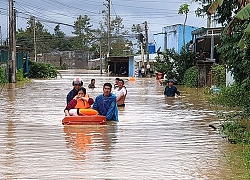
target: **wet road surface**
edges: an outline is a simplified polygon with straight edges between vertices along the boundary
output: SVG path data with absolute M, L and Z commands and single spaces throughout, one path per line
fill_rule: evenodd
M 28 83 L 7 84 L 3 87 L 0 96 L 0 102 L 2 106 L 0 113 L 1 118 L 0 125 L 0 171 L 1 179 L 82 179 L 90 180 L 99 179 L 123 179 L 130 180 L 134 179 L 147 180 L 153 179 L 184 180 L 202 179 L 206 180 L 217 179 L 242 179 L 243 170 L 241 165 L 236 161 L 237 157 L 229 158 L 232 153 L 237 150 L 238 146 L 230 144 L 218 134 L 219 133 L 208 125 L 218 123 L 217 117 L 208 104 L 202 97 L 200 89 L 188 89 L 177 85 L 182 95 L 180 98 L 167 98 L 163 97 L 164 86 L 160 86 L 153 78 L 141 78 L 134 81 L 124 78 L 128 93 L 125 107 L 119 108 L 119 122 L 115 124 L 111 123 L 104 126 L 65 127 L 60 123 L 64 116 L 63 111 L 66 105 L 66 95 L 72 88 L 71 84 L 74 77 L 79 76 L 83 79 L 85 88 L 89 84 L 91 79 L 95 77 L 97 89 L 87 89 L 87 93 L 94 98 L 102 92 L 102 85 L 106 82 L 114 83 L 116 77 L 109 77 L 92 74 L 71 73 L 62 71 L 61 77 L 51 80 L 33 80 Z

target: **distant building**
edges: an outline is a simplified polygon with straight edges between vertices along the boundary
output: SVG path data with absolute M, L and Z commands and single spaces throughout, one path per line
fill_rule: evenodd
M 183 34 L 184 26 L 181 24 L 178 24 L 174 25 L 166 26 L 162 28 L 162 32 L 154 34 L 155 49 L 160 51 L 163 52 L 167 49 L 171 49 L 174 48 L 176 52 L 180 53 L 181 50 L 184 44 Z M 191 39 L 192 41 L 193 39 L 192 34 L 193 33 L 191 32 L 198 28 L 196 27 L 186 25 L 185 28 L 185 44 L 189 43 Z
M 37 62 L 51 63 L 52 65 L 57 66 L 62 66 L 63 64 L 67 64 L 69 68 L 74 69 L 84 69 L 88 68 L 89 52 L 87 51 L 54 51 L 56 52 L 46 53 L 37 56 Z

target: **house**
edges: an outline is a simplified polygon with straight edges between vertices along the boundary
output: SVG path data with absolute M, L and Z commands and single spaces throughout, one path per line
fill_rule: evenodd
M 203 87 L 207 86 L 210 87 L 215 84 L 212 81 L 212 76 L 211 69 L 214 62 L 219 63 L 219 56 L 215 49 L 215 45 L 219 45 L 221 42 L 220 38 L 220 34 L 222 30 L 222 28 L 206 28 L 202 27 L 193 31 L 192 32 L 193 39 L 195 43 L 195 52 L 197 53 L 200 51 L 202 51 L 206 58 L 204 59 L 199 59 L 198 53 L 197 56 L 198 76 L 198 85 L 199 87 Z
M 206 28 L 202 27 L 192 31 L 192 36 L 195 43 L 195 52 L 197 52 L 198 53 L 200 49 L 203 51 L 207 58 L 217 63 L 219 63 L 219 58 L 215 48 L 217 46 L 215 45 L 220 45 L 221 41 L 220 38 L 220 34 L 222 30 L 222 27 L 214 28 Z
M 184 44 L 183 33 L 184 29 L 184 25 L 182 24 L 178 24 L 174 25 L 166 26 L 162 28 L 162 32 L 154 34 L 155 49 L 159 50 L 162 52 L 166 50 L 166 49 L 170 49 L 174 48 L 176 52 L 180 53 L 181 50 Z M 193 38 L 192 35 L 192 31 L 193 31 L 199 28 L 196 27 L 185 25 L 185 44 L 189 43 Z

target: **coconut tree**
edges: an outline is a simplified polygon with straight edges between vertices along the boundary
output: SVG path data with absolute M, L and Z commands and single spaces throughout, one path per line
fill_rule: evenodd
M 188 15 L 189 9 L 189 5 L 185 3 L 186 4 L 182 4 L 179 9 L 178 14 L 185 14 L 185 18 L 183 26 L 183 44 L 185 47 L 185 27 Z

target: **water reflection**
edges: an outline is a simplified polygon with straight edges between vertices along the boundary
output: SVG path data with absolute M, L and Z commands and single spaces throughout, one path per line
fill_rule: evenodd
M 71 149 L 71 153 L 74 155 L 74 159 L 77 160 L 84 160 L 88 159 L 88 152 L 89 152 L 94 149 L 99 149 L 108 153 L 110 153 L 110 152 L 116 141 L 117 124 L 113 124 L 112 122 L 108 122 L 108 125 L 94 125 L 74 126 L 75 125 L 69 126 L 64 126 L 63 128 L 65 135 L 66 147 Z
M 3 160 L 4 160 L 3 164 L 6 168 L 7 169 L 11 169 L 15 164 L 17 160 L 16 153 L 16 143 L 15 131 L 16 127 L 15 126 L 15 122 L 10 118 L 15 112 L 16 92 L 15 84 L 13 83 L 11 83 L 7 85 L 7 96 L 8 98 L 6 104 L 1 104 L 4 106 L 1 106 L 7 109 L 6 114 L 8 118 L 7 119 L 3 118 L 6 120 L 6 128 L 5 137 L 0 139 L 5 139 L 4 145 L 5 143 L 6 149 L 5 154 Z M 10 177 L 14 175 L 15 173 L 16 172 L 10 170 L 3 173 L 5 177 Z M 3 143 L 2 141 L 1 145 Z
M 169 106 L 176 106 L 181 105 L 181 101 L 180 103 L 181 100 L 181 97 L 166 97 L 165 95 L 165 103 Z

